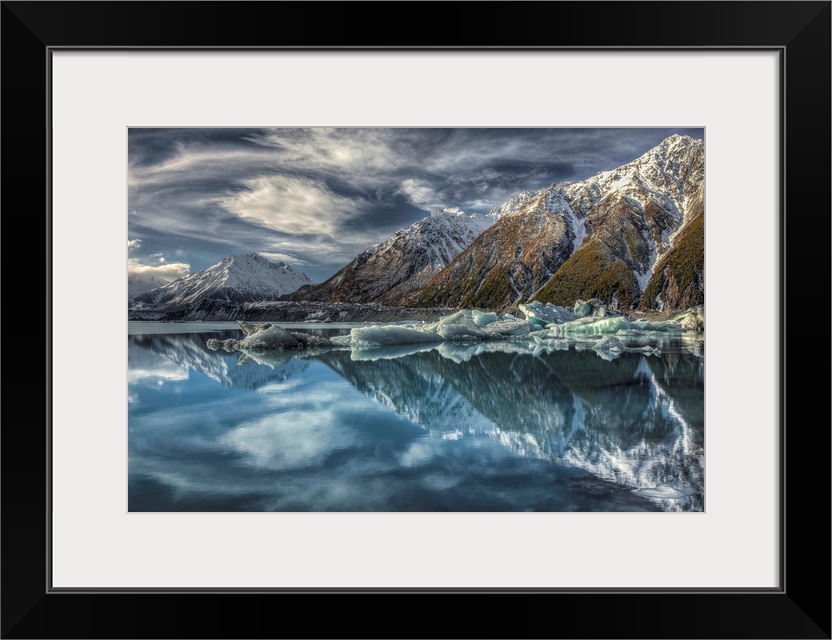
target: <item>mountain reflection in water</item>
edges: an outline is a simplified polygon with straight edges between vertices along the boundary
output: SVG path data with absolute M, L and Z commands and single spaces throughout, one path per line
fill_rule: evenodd
M 533 355 L 525 343 L 449 344 L 355 352 L 339 349 L 261 354 L 211 351 L 204 344 L 210 338 L 239 336 L 227 333 L 133 335 L 129 337 L 129 507 L 130 511 L 702 511 L 704 506 L 704 367 L 702 358 L 686 352 L 680 345 L 664 344 L 662 356 L 625 353 L 609 362 L 590 350 L 569 350 Z

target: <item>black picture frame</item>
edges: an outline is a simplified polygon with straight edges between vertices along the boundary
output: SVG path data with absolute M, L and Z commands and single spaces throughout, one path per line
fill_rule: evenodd
M 3 299 L 16 318 L 26 318 L 25 327 L 12 322 L 3 342 L 2 517 L 2 638 L 231 637 L 429 637 L 461 635 L 467 637 L 742 638 L 830 638 L 830 433 L 828 417 L 829 378 L 806 373 L 798 351 L 785 348 L 806 338 L 799 327 L 801 304 L 828 318 L 830 238 L 830 2 L 625 2 L 457 3 L 453 3 L 135 2 L 2 2 L 2 121 Z M 50 368 L 50 166 L 48 94 L 51 50 L 70 48 L 406 48 L 523 49 L 527 48 L 777 50 L 781 60 L 781 290 L 781 524 L 780 587 L 772 590 L 429 590 L 184 591 L 58 592 L 50 587 L 48 536 L 50 521 Z M 320 615 L 308 620 L 300 614 L 301 598 L 305 606 L 321 607 Z M 816 411 L 811 425 L 799 419 L 804 405 Z M 403 625 L 392 630 L 380 622 L 391 617 Z M 439 620 L 459 620 L 457 628 L 445 629 Z M 396 25 L 380 32 L 375 24 Z

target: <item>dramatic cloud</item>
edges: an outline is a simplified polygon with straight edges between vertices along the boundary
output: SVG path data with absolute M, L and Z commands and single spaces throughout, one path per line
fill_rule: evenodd
M 128 260 L 128 275 L 134 275 L 138 274 L 156 277 L 167 282 L 171 282 L 190 273 L 190 264 L 178 262 L 169 263 L 165 262 L 164 258 L 160 259 L 159 264 L 153 265 L 142 264 L 138 259 L 132 258 Z
M 317 282 L 326 278 L 362 251 L 438 208 L 457 207 L 468 213 L 484 213 L 520 192 L 567 180 L 582 179 L 633 160 L 673 132 L 702 137 L 702 129 L 414 129 L 306 128 L 284 129 L 134 129 L 129 129 L 128 203 L 131 256 L 145 266 L 162 267 L 152 254 L 172 256 L 198 271 L 231 254 L 258 252 L 300 266 Z
M 320 181 L 293 176 L 275 175 L 267 177 L 259 177 L 245 181 L 246 189 L 222 201 L 222 206 L 241 217 L 253 220 L 275 231 L 293 235 L 320 234 L 332 236 L 338 231 L 340 220 L 354 214 L 362 208 L 362 200 L 349 198 L 335 194 Z

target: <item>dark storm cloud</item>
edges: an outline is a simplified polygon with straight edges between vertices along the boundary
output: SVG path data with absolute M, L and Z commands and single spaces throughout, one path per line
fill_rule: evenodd
M 174 258 L 199 270 L 231 253 L 256 252 L 300 266 L 317 281 L 327 277 L 358 253 L 439 207 L 458 207 L 469 213 L 484 213 L 519 192 L 567 180 L 579 180 L 633 160 L 674 132 L 702 138 L 703 129 L 215 129 L 129 129 L 129 238 L 143 241 L 131 249 L 132 261 L 147 265 L 149 256 L 161 253 L 168 262 Z

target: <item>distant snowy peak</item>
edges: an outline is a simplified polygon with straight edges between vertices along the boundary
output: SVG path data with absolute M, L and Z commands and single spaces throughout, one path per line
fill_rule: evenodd
M 134 302 L 157 305 L 162 304 L 190 304 L 205 299 L 219 300 L 233 302 L 250 302 L 276 299 L 312 282 L 305 273 L 295 271 L 288 264 L 281 262 L 272 262 L 257 254 L 228 256 L 215 265 L 138 296 Z
M 136 297 L 144 293 L 165 285 L 169 282 L 157 276 L 146 273 L 128 273 L 128 301 L 132 300 Z

